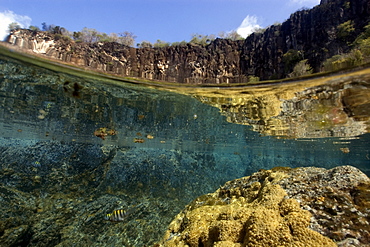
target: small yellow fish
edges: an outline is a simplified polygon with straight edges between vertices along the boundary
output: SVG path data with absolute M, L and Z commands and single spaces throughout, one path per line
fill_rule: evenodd
M 144 139 L 140 138 L 134 138 L 134 143 L 143 143 L 146 141 Z
M 106 220 L 112 221 L 114 222 L 123 221 L 125 218 L 127 214 L 127 212 L 126 211 L 122 209 L 117 209 L 119 210 L 114 210 L 112 213 L 108 214 L 106 214 L 105 219 Z
M 143 203 L 137 205 L 129 207 L 127 210 L 121 209 L 115 210 L 111 213 L 106 215 L 104 218 L 106 220 L 112 221 L 113 222 L 117 222 L 125 220 L 129 215 L 135 212 L 139 212 L 138 211 L 141 207 L 142 209 Z

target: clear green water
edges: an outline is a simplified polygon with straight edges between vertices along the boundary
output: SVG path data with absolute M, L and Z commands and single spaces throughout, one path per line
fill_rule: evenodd
M 55 66 L 41 66 L 0 55 L 0 147 L 0 200 L 4 202 L 1 207 L 0 242 L 17 244 L 23 246 L 149 246 L 160 238 L 169 222 L 185 205 L 198 196 L 215 190 L 226 181 L 248 175 L 260 169 L 267 169 L 277 166 L 315 166 L 329 168 L 341 165 L 353 165 L 370 175 L 370 137 L 369 133 L 370 101 L 370 75 L 368 69 L 356 73 L 283 84 L 232 88 L 208 88 L 161 86 L 152 87 L 124 82 L 103 76 L 96 76 Z M 115 223 L 104 220 L 104 215 L 120 208 L 129 209 L 130 213 L 124 221 Z

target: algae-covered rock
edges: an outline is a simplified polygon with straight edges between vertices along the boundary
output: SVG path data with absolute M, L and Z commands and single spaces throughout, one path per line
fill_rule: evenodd
M 320 168 L 278 168 L 257 172 L 250 176 L 228 182 L 214 193 L 199 197 L 190 204 L 172 221 L 159 246 L 338 246 L 354 246 L 349 243 L 360 243 L 364 247 L 369 241 L 369 211 L 367 207 L 369 203 L 369 191 L 370 179 L 356 168 L 347 166 L 327 170 Z
M 30 230 L 30 226 L 28 220 L 33 215 L 36 208 L 35 197 L 26 193 L 20 191 L 16 189 L 7 187 L 0 184 L 0 209 L 1 213 L 0 226 L 0 246 L 26 246 L 26 244 L 31 235 Z M 14 201 L 17 201 L 17 204 L 14 204 Z

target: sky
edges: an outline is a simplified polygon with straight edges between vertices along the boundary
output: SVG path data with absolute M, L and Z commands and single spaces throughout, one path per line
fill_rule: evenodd
M 0 0 L 0 39 L 3 40 L 7 36 L 9 23 L 16 22 L 27 29 L 30 25 L 41 27 L 43 22 L 63 27 L 70 31 L 80 31 L 85 27 L 92 28 L 108 34 L 113 33 L 132 32 L 136 37 L 136 43 L 147 41 L 154 43 L 158 40 L 170 42 L 190 41 L 193 34 L 209 35 L 213 34 L 217 36 L 221 32 L 237 31 L 241 36 L 246 37 L 256 28 L 264 28 L 278 22 L 282 23 L 294 12 L 304 7 L 309 8 L 319 4 L 321 0 L 103 0 Z

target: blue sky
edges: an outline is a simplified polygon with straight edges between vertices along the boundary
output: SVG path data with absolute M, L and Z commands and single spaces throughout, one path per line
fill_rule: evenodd
M 70 31 L 78 31 L 85 27 L 92 28 L 105 33 L 118 33 L 126 31 L 132 32 L 137 36 L 136 43 L 143 41 L 155 42 L 159 39 L 168 42 L 189 41 L 194 33 L 206 35 L 212 34 L 216 35 L 223 31 L 228 32 L 236 30 L 243 36 L 247 36 L 254 27 L 266 27 L 277 22 L 282 22 L 289 18 L 290 14 L 303 7 L 311 8 L 319 4 L 320 0 L 191 0 L 70 0 L 0 0 L 0 40 L 4 36 L 9 22 L 14 21 L 25 27 L 32 25 L 40 27 L 42 22 L 61 26 Z

